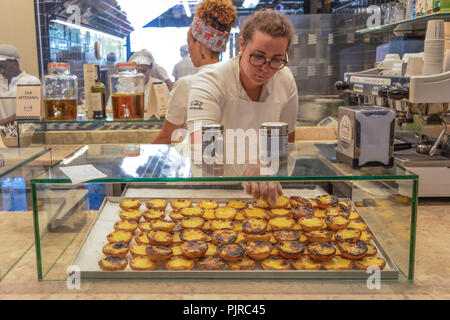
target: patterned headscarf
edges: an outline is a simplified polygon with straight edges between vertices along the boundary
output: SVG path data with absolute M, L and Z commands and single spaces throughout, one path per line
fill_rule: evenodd
M 212 27 L 205 24 L 202 20 L 197 17 L 195 17 L 192 23 L 191 28 L 191 32 L 193 37 L 198 41 L 203 44 L 209 49 L 214 52 L 222 52 L 226 51 L 226 47 L 228 40 L 230 36 L 230 32 L 224 31 L 220 31 Z

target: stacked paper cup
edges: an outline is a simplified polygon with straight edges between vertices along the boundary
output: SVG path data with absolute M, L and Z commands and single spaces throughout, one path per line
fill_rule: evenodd
M 445 38 L 444 37 L 444 20 L 430 20 L 428 22 L 426 35 L 425 40 L 424 52 L 423 75 L 432 75 L 441 73 L 442 71 L 444 55 Z

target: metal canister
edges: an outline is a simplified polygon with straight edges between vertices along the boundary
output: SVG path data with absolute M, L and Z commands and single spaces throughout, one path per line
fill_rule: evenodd
M 217 163 L 224 164 L 224 137 L 223 139 L 224 132 L 224 128 L 223 124 L 202 124 L 202 151 L 203 161 L 209 164 Z
M 273 162 L 278 162 L 282 164 L 286 163 L 288 158 L 288 134 L 289 136 L 288 124 L 284 122 L 266 122 L 261 125 L 260 130 L 260 161 L 267 164 Z

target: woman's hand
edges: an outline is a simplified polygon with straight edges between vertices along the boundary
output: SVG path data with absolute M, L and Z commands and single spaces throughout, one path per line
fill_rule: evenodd
M 261 198 L 267 201 L 271 207 L 275 207 L 277 198 L 282 195 L 282 188 L 279 182 L 268 181 L 256 182 L 255 181 L 251 182 L 243 182 L 243 187 L 247 194 L 252 195 L 253 198 L 257 200 Z

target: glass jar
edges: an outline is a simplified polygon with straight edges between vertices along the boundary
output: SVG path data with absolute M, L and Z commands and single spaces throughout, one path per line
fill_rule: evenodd
M 49 74 L 45 76 L 43 81 L 44 91 L 44 102 L 46 115 L 46 119 L 51 121 L 62 120 L 68 120 L 72 121 L 76 120 L 77 116 L 78 88 L 78 81 L 77 76 L 70 74 L 70 68 L 68 63 L 55 62 L 48 64 L 48 68 Z
M 144 98 L 145 76 L 142 74 L 137 72 L 137 67 L 136 63 L 118 63 L 116 66 L 116 73 L 111 76 L 111 86 L 112 94 L 111 94 L 113 113 L 113 118 L 116 120 L 143 120 L 144 112 Z

